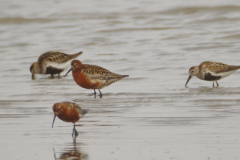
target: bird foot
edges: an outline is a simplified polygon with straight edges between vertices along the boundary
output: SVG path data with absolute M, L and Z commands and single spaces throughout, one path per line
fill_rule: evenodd
M 73 129 L 72 137 L 75 138 L 79 135 L 76 129 Z

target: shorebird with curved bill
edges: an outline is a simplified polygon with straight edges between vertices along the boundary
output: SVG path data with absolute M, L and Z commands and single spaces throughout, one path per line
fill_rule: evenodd
M 198 66 L 192 66 L 189 70 L 189 76 L 185 85 L 186 88 L 187 86 L 187 85 L 190 80 L 193 76 L 195 76 L 202 80 L 211 81 L 213 81 L 213 86 L 214 88 L 214 83 L 215 81 L 218 87 L 219 85 L 217 81 L 222 79 L 228 76 L 233 73 L 239 69 L 240 69 L 240 66 L 229 65 L 222 63 L 218 62 L 214 62 L 206 61 L 204 62 L 203 62 Z
M 30 68 L 30 72 L 32 73 L 32 79 L 34 79 L 36 74 L 51 74 L 51 76 L 52 78 L 54 74 L 58 74 L 58 78 L 60 75 L 60 73 L 69 68 L 71 63 L 69 61 L 77 57 L 83 53 L 81 52 L 74 54 L 67 54 L 60 52 L 52 51 L 48 51 L 50 52 L 43 53 L 43 54 L 39 56 L 38 61 L 33 63 Z
M 52 125 L 52 129 L 53 127 L 56 116 L 60 119 L 66 122 L 70 122 L 74 123 L 72 136 L 75 137 L 79 136 L 78 135 L 78 133 L 76 129 L 75 128 L 75 122 L 77 122 L 81 117 L 82 119 L 83 115 L 87 113 L 87 110 L 83 109 L 78 105 L 77 104 L 72 102 L 69 102 L 65 101 L 67 102 L 55 103 L 52 108 L 54 113 L 54 117 Z
M 83 64 L 78 60 L 73 60 L 71 63 L 71 67 L 65 76 L 71 71 L 72 71 L 72 74 L 73 78 L 77 84 L 83 88 L 88 89 L 93 89 L 95 97 L 96 97 L 96 94 L 95 89 L 98 89 L 100 94 L 100 97 L 102 97 L 102 94 L 100 90 L 101 89 L 115 82 L 120 80 L 125 77 L 127 77 L 130 75 L 122 75 L 110 72 L 110 71 L 99 66 L 93 65 Z

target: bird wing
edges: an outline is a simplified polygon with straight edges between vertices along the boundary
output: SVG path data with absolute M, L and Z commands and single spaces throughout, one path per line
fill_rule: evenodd
M 67 59 L 68 55 L 64 53 L 60 52 L 50 51 L 48 52 L 47 52 L 43 54 L 39 57 L 38 61 L 40 64 L 46 62 L 46 61 L 51 62 L 62 63 L 67 61 Z
M 48 51 L 50 52 L 47 52 L 41 55 L 38 60 L 39 63 L 51 62 L 60 63 L 64 63 L 72 59 L 73 59 L 82 54 L 82 52 L 81 52 L 74 54 L 67 54 L 60 52 L 52 51 Z
M 208 71 L 212 72 L 213 73 L 217 73 L 230 72 L 236 70 L 240 68 L 240 66 L 238 66 L 228 65 L 223 63 L 217 62 L 213 62 L 208 61 L 201 63 L 200 66 L 203 65 L 205 65 Z
M 69 68 L 70 64 L 69 61 L 70 60 L 82 54 L 82 52 L 81 52 L 74 54 L 69 55 L 61 52 L 51 51 L 44 53 L 38 58 L 38 60 L 41 72 L 44 73 L 47 67 L 58 68 L 64 69 Z
M 78 111 L 80 117 L 81 119 L 83 115 L 87 113 L 87 110 L 82 109 L 80 106 L 75 103 L 66 101 L 62 102 L 64 104 L 69 108 L 71 109 L 74 108 Z
M 126 77 L 126 76 L 113 73 L 108 70 L 103 68 L 99 66 L 94 65 L 90 65 L 84 64 L 82 69 L 83 73 L 87 76 L 87 78 L 91 79 L 108 80 L 113 79 L 117 79 L 121 78 Z

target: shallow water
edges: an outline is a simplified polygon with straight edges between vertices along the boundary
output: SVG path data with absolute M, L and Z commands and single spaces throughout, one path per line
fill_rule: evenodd
M 219 81 L 220 87 L 212 89 L 212 83 L 192 78 L 186 89 L 184 86 L 188 77 L 188 71 L 191 66 L 197 65 L 206 60 L 223 62 L 227 64 L 239 65 L 240 35 L 240 1 L 194 1 L 190 0 L 162 1 L 153 0 L 147 1 L 110 1 L 106 0 L 98 1 L 39 1 L 35 0 L 9 1 L 2 0 L 0 14 L 0 109 L 0 121 L 1 125 L 0 140 L 0 155 L 1 159 L 13 160 L 18 159 L 79 159 L 85 160 L 120 159 L 174 159 L 178 160 L 239 159 L 240 139 L 240 112 L 239 103 L 240 87 L 238 82 L 240 78 L 239 71 L 223 80 Z M 51 79 L 49 75 L 37 75 L 35 80 L 31 79 L 29 68 L 31 64 L 36 61 L 39 55 L 50 50 L 55 50 L 71 54 L 83 51 L 82 55 L 77 58 L 84 63 L 98 65 L 120 74 L 127 74 L 131 76 L 115 83 L 106 88 L 102 89 L 103 97 L 94 98 L 92 90 L 83 89 L 76 85 L 71 76 Z M 71 136 L 73 124 L 61 121 L 57 118 L 53 128 L 51 128 L 53 117 L 52 107 L 55 102 L 72 101 L 90 111 L 76 124 L 79 135 L 74 143 Z

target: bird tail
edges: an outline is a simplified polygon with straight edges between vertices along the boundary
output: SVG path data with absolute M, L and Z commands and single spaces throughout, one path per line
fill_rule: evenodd
M 89 112 L 87 111 L 90 109 L 82 109 L 83 111 L 83 115 L 84 115 Z
M 73 59 L 77 57 L 83 53 L 81 50 L 80 52 L 79 52 L 75 54 L 71 54 L 70 58 L 68 59 Z
M 129 77 L 129 75 L 122 75 L 122 77 Z
M 78 56 L 82 54 L 84 52 L 81 51 L 77 53 L 74 55 Z

